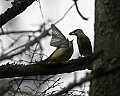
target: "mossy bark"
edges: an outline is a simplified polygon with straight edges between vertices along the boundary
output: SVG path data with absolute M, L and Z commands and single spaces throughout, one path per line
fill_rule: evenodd
M 95 35 L 95 43 L 94 48 L 95 52 L 103 51 L 103 53 L 100 57 L 100 58 L 95 61 L 93 65 L 93 70 L 95 70 L 99 68 L 109 68 L 112 66 L 116 66 L 114 65 L 120 64 L 120 60 L 118 59 L 120 56 L 120 0 L 95 0 Z M 110 74 L 101 78 L 98 78 L 92 81 L 90 87 L 90 96 L 120 96 L 120 70 L 118 73 L 118 71 Z M 113 59 L 117 59 L 117 62 L 111 62 L 115 60 Z

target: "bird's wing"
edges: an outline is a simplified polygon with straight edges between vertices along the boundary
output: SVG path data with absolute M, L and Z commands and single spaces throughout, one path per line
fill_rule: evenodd
M 51 25 L 52 33 L 52 38 L 50 42 L 50 45 L 58 48 L 64 48 L 69 47 L 69 42 L 67 38 L 66 40 L 66 38 L 57 27 L 53 24 Z

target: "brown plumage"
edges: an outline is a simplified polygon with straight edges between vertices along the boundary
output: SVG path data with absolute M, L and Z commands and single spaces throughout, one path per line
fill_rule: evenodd
M 74 30 L 74 31 L 69 33 L 69 35 L 76 35 L 77 37 L 77 42 L 79 50 L 79 53 L 82 54 L 80 55 L 85 57 L 91 55 L 92 53 L 92 48 L 90 40 L 83 32 L 81 29 L 78 29 Z
M 54 47 L 58 47 L 57 48 L 46 60 L 49 61 L 66 61 L 70 59 L 73 53 L 73 40 L 71 41 L 68 40 L 57 27 L 53 24 L 51 25 L 52 33 L 52 39 L 51 37 L 50 45 Z
M 70 59 L 73 53 L 73 40 L 71 41 L 69 41 L 69 47 L 63 48 L 58 48 L 45 60 L 50 61 L 66 61 Z

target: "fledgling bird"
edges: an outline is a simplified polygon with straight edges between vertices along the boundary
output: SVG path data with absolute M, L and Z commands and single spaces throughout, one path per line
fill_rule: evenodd
M 57 49 L 45 60 L 50 61 L 66 61 L 70 59 L 73 53 L 73 41 L 74 40 L 70 41 L 67 39 L 66 38 L 57 27 L 53 24 L 51 25 L 52 33 L 52 38 L 50 44 L 52 46 L 57 47 Z
M 69 35 L 76 35 L 77 37 L 77 42 L 79 50 L 79 53 L 82 54 L 80 55 L 85 57 L 91 55 L 92 53 L 92 48 L 90 40 L 83 32 L 81 29 L 78 29 L 74 30 L 74 31 L 69 33 Z

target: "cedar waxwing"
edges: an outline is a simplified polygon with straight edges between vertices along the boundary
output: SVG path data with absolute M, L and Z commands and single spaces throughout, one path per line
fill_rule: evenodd
M 58 48 L 64 48 L 69 47 L 69 41 L 61 32 L 54 24 L 51 25 L 52 33 L 52 39 L 51 40 L 50 45 Z
M 69 33 L 69 35 L 76 35 L 77 37 L 77 42 L 79 50 L 79 53 L 82 54 L 80 55 L 85 57 L 91 55 L 92 53 L 92 48 L 90 40 L 83 32 L 81 29 L 78 29 L 74 30 L 74 31 Z
M 49 61 L 66 61 L 70 59 L 73 53 L 73 40 L 71 41 L 69 41 L 69 47 L 63 48 L 58 48 L 46 59 Z
M 51 25 L 52 33 L 52 38 L 50 44 L 52 46 L 57 47 L 57 49 L 45 60 L 50 61 L 66 61 L 70 59 L 73 53 L 73 41 L 74 40 L 70 41 L 67 39 L 66 38 L 57 27 L 53 24 Z

